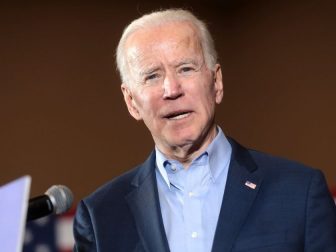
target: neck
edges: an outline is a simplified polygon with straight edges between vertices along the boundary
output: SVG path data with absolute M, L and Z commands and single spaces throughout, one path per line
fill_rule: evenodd
M 169 159 L 176 160 L 180 162 L 184 167 L 186 169 L 188 169 L 192 161 L 202 153 L 206 150 L 209 145 L 217 135 L 217 129 L 215 125 L 214 125 L 204 137 L 199 139 L 196 141 L 189 143 L 181 145 L 165 145 L 156 143 L 157 146 L 160 151 Z

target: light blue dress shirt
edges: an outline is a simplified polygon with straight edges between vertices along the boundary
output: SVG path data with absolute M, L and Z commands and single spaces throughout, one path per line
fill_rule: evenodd
M 184 169 L 181 163 L 175 160 L 168 160 L 156 147 L 156 173 L 161 211 L 165 230 L 171 252 L 210 252 L 211 250 L 224 192 L 232 150 L 231 146 L 221 129 L 217 126 L 218 132 L 215 138 L 205 151 L 201 155 L 194 159 L 188 169 Z

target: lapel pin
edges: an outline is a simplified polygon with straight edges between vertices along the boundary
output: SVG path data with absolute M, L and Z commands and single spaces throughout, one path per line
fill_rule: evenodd
M 247 181 L 245 182 L 245 186 L 246 186 L 252 189 L 256 189 L 256 187 L 257 185 L 249 181 Z

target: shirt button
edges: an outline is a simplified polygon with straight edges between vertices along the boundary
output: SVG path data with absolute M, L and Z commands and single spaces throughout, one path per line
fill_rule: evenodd
M 171 170 L 175 172 L 177 170 L 176 165 L 173 164 L 171 167 Z
M 193 238 L 197 238 L 198 237 L 198 233 L 194 231 L 193 233 L 192 231 L 191 237 Z
M 188 193 L 189 197 L 191 197 L 195 196 L 194 192 L 190 192 Z

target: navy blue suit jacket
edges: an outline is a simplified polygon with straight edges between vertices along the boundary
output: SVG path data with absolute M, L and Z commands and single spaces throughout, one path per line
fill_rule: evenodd
M 213 252 L 243 251 L 256 252 L 336 252 L 336 208 L 327 187 L 324 177 L 320 171 L 306 167 L 300 164 L 275 157 L 255 151 L 246 149 L 235 142 L 230 140 L 233 149 L 225 191 L 212 249 Z M 153 152 L 145 163 L 106 184 L 79 203 L 74 223 L 75 251 L 123 252 L 134 251 L 161 252 L 169 252 L 169 247 L 165 233 L 161 214 L 155 172 L 155 153 Z M 255 189 L 245 186 L 246 180 L 257 185 Z

